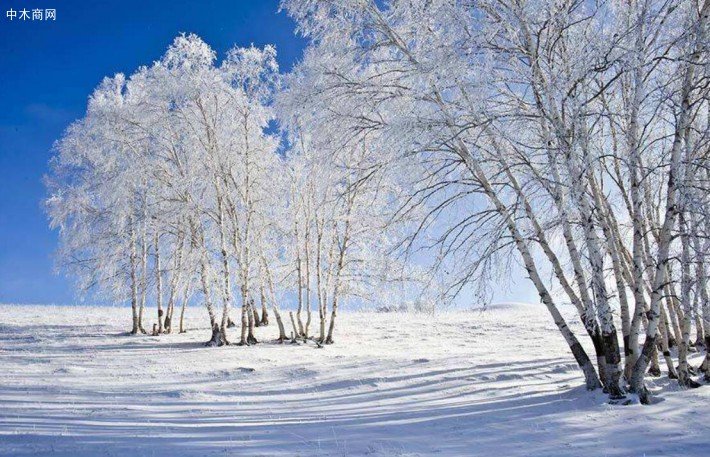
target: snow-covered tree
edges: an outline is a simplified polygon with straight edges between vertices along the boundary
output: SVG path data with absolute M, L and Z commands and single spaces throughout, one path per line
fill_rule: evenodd
M 590 389 L 603 384 L 614 400 L 623 397 L 627 388 L 649 401 L 642 379 L 655 355 L 662 302 L 666 301 L 671 321 L 684 322 L 677 334 L 681 362 L 687 351 L 692 320 L 689 237 L 675 237 L 679 211 L 679 187 L 684 170 L 683 149 L 697 150 L 690 131 L 708 132 L 706 120 L 690 128 L 689 119 L 704 119 L 708 90 L 702 83 L 707 71 L 707 48 L 697 44 L 706 39 L 707 2 L 658 2 L 598 3 L 582 1 L 416 1 L 380 3 L 368 0 L 335 1 L 288 1 L 282 2 L 312 44 L 291 78 L 295 98 L 322 119 L 319 132 L 332 130 L 342 143 L 366 133 L 381 165 L 402 172 L 401 161 L 417 161 L 420 167 L 407 166 L 412 191 L 404 206 L 428 206 L 421 227 L 444 224 L 434 231 L 437 256 L 454 274 L 449 276 L 456 292 L 487 277 L 484 269 L 516 253 L 583 371 Z M 598 373 L 558 310 L 559 300 L 573 303 L 596 349 Z M 621 312 L 626 360 L 622 370 L 615 315 L 617 306 Z M 673 273 L 671 248 L 686 245 L 678 273 Z M 640 353 L 637 340 L 641 323 L 646 327 L 645 345 Z M 680 274 L 681 294 L 675 294 L 672 276 Z M 552 285 L 542 279 L 547 271 L 556 279 Z M 681 296 L 682 305 L 663 296 Z M 551 286 L 563 292 L 553 296 Z

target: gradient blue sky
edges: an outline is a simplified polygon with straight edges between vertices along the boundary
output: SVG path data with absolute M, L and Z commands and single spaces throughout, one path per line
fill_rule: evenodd
M 120 72 L 128 73 L 159 58 L 175 36 L 182 32 L 195 32 L 221 54 L 234 45 L 276 45 L 281 68 L 288 71 L 301 54 L 305 41 L 294 35 L 294 23 L 283 13 L 278 13 L 278 0 L 195 0 L 189 1 L 135 0 L 0 0 L 0 303 L 71 303 L 76 300 L 70 279 L 55 274 L 52 256 L 58 236 L 50 230 L 40 203 L 45 193 L 42 181 L 54 142 L 69 123 L 83 115 L 88 95 L 104 76 Z M 8 20 L 5 13 L 10 9 L 54 8 L 57 12 L 56 21 L 46 22 Z

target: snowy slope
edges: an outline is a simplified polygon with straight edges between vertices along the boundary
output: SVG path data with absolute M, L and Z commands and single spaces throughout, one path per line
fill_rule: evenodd
M 663 377 L 654 386 L 664 400 L 652 406 L 608 406 L 603 395 L 584 391 L 581 377 L 558 332 L 541 306 L 507 306 L 480 312 L 442 313 L 433 326 L 426 315 L 341 313 L 335 346 L 319 349 L 312 345 L 278 345 L 268 341 L 276 336 L 276 325 L 256 330 L 265 343 L 255 347 L 204 348 L 201 343 L 209 337 L 204 309 L 189 309 L 189 334 L 133 337 L 122 335 L 130 323 L 130 310 L 109 308 L 0 306 L 0 455 L 132 456 L 151 455 L 306 456 L 703 456 L 710 447 L 710 387 L 680 392 Z

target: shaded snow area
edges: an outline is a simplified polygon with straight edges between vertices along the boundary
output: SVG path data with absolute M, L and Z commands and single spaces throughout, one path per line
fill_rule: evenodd
M 131 456 L 500 456 L 707 456 L 710 445 L 710 386 L 683 392 L 664 377 L 649 382 L 662 401 L 652 406 L 607 406 L 604 394 L 584 391 L 582 378 L 552 321 L 542 307 L 509 305 L 482 312 L 441 313 L 433 325 L 428 314 L 341 313 L 334 346 L 275 344 L 276 325 L 256 329 L 262 343 L 255 347 L 203 348 L 210 335 L 203 308 L 188 309 L 188 334 L 132 337 L 124 334 L 130 323 L 130 310 L 109 308 L 0 306 L 0 455 Z M 573 327 L 582 340 L 582 328 Z

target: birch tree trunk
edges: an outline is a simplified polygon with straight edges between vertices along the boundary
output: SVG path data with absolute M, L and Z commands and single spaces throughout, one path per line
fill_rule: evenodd
M 279 331 L 279 335 L 278 342 L 283 343 L 286 338 L 285 329 L 281 315 L 279 311 L 278 305 L 276 299 L 271 271 L 267 263 L 265 258 L 262 253 L 260 257 L 262 265 L 263 270 L 266 276 L 267 283 L 269 288 L 269 293 L 272 305 L 272 309 L 277 322 L 277 324 Z
M 138 303 L 138 290 L 137 267 L 137 258 L 135 232 L 132 219 L 129 219 L 130 241 L 130 266 L 131 288 L 132 325 L 132 329 L 130 333 L 134 335 L 140 333 L 140 325 Z
M 254 329 L 257 318 L 258 320 L 258 315 L 255 310 L 255 304 L 253 298 L 249 297 L 248 302 L 248 328 L 247 343 L 250 345 L 257 344 L 258 342 L 255 336 Z
M 703 362 L 700 370 L 705 372 L 705 377 L 706 381 L 710 381 L 710 331 L 707 330 L 710 329 L 710 298 L 707 289 L 707 280 L 704 262 L 702 260 L 696 265 L 698 281 L 698 286 L 700 297 L 700 306 L 702 310 L 702 314 L 703 324 L 705 328 L 705 348 L 706 354 Z
M 624 392 L 620 384 L 621 375 L 619 350 L 617 333 L 611 308 L 609 304 L 604 273 L 604 257 L 601 251 L 601 244 L 594 223 L 594 213 L 583 187 L 584 182 L 589 184 L 583 167 L 590 164 L 580 164 L 576 153 L 572 145 L 564 144 L 564 153 L 571 180 L 571 185 L 581 218 L 591 269 L 591 281 L 597 313 L 601 330 L 607 371 L 606 378 L 602 380 L 612 400 L 624 399 Z M 562 137 L 559 142 L 566 141 Z M 586 150 L 583 154 L 588 157 Z
M 156 299 L 158 315 L 158 333 L 163 334 L 163 318 L 164 312 L 162 304 L 163 295 L 162 288 L 162 274 L 161 270 L 160 247 L 159 248 L 160 239 L 157 227 L 156 228 L 154 238 L 155 248 L 155 269 L 156 291 Z
M 295 223 L 296 251 L 296 262 L 297 284 L 298 291 L 297 292 L 297 305 L 296 320 L 298 324 L 298 328 L 297 337 L 303 336 L 304 333 L 301 315 L 303 308 L 303 279 L 301 266 L 302 262 L 301 258 L 300 241 L 298 227 L 298 222 Z
M 349 235 L 349 222 L 346 221 L 346 226 L 344 239 L 339 251 L 339 259 L 334 281 L 334 287 L 332 301 L 331 315 L 329 325 L 327 336 L 324 342 L 326 344 L 334 344 L 334 338 L 333 338 L 338 307 L 338 301 L 340 289 L 340 277 L 342 273 L 344 264 L 345 256 Z
M 261 275 L 259 287 L 260 291 L 260 303 L 262 311 L 260 322 L 260 326 L 268 326 L 269 322 L 267 304 L 265 292 L 264 287 L 264 280 L 263 276 L 264 272 L 262 270 L 262 275 Z
M 326 323 L 327 303 L 325 299 L 324 288 L 322 276 L 322 241 L 325 222 L 322 219 L 318 226 L 317 224 L 316 245 L 316 282 L 318 297 L 319 325 L 319 333 L 318 342 L 322 344 L 326 338 L 325 327 L 326 329 Z M 317 223 L 318 224 L 318 219 L 316 219 Z
M 248 291 L 244 285 L 242 285 L 241 292 L 241 297 L 242 301 L 241 308 L 241 332 L 239 345 L 248 345 L 249 318 L 251 313 L 249 311 L 248 295 Z
M 178 291 L 178 287 L 181 279 L 183 262 L 182 239 L 180 236 L 176 244 L 177 253 L 177 257 L 174 262 L 172 275 L 170 279 L 169 296 L 167 310 L 164 325 L 164 332 L 168 334 L 172 332 L 172 323 L 176 298 Z
M 685 128 L 687 114 L 684 108 L 680 114 L 672 151 L 671 162 L 668 174 L 668 186 L 665 209 L 665 219 L 660 231 L 657 261 L 652 290 L 646 337 L 641 354 L 635 363 L 630 384 L 632 392 L 637 393 L 642 403 L 646 404 L 650 403 L 650 396 L 644 384 L 644 376 L 654 350 L 657 336 L 661 302 L 667 281 L 667 269 L 669 258 L 669 250 L 672 237 L 671 231 L 677 215 L 677 183 L 680 158 L 680 149 L 681 133 Z M 687 93 L 684 97 L 684 106 L 688 104 Z
M 622 325 L 622 334 L 624 346 L 625 362 L 628 358 L 630 349 L 629 348 L 630 320 L 628 303 L 621 255 L 618 248 L 621 244 L 617 238 L 613 226 L 614 223 L 608 210 L 609 206 L 605 196 L 596 183 L 596 179 L 589 166 L 588 176 L 595 205 L 600 215 L 600 224 L 605 238 L 607 242 L 607 248 L 612 262 L 612 266 L 619 302 Z M 621 370 L 621 375 L 625 372 Z
M 179 325 L 179 333 L 186 333 L 186 329 L 184 325 L 184 319 L 186 307 L 192 293 L 192 289 L 189 282 L 185 285 L 185 289 L 182 295 L 182 302 L 180 314 Z
M 705 266 L 705 253 L 708 249 L 701 250 L 701 245 L 697 236 L 693 236 L 693 243 L 695 251 L 698 253 L 698 260 L 696 263 L 696 295 L 698 298 L 698 309 L 695 317 L 700 321 L 699 327 L 703 329 L 703 345 L 706 352 L 706 356 L 699 370 L 707 373 L 710 360 L 710 334 L 707 329 L 710 329 L 710 307 L 709 298 L 707 290 L 707 284 Z M 707 242 L 706 240 L 703 247 L 707 249 Z
M 705 32 L 710 11 L 710 2 L 706 0 L 697 16 L 693 18 L 694 25 L 689 34 L 692 40 L 692 53 L 690 59 L 681 65 L 683 77 L 680 100 L 681 104 L 677 117 L 671 152 L 671 158 L 669 166 L 665 211 L 665 218 L 659 234 L 659 238 L 656 270 L 654 276 L 648 325 L 644 344 L 641 355 L 635 364 L 631 382 L 631 390 L 638 393 L 642 403 L 650 403 L 650 396 L 644 384 L 643 376 L 655 345 L 659 316 L 659 310 L 662 297 L 662 292 L 667 281 L 667 270 L 669 259 L 669 250 L 672 237 L 672 231 L 678 211 L 677 204 L 678 181 L 680 178 L 681 145 L 690 123 L 691 97 L 695 81 L 695 70 L 706 42 Z
M 676 297 L 676 293 L 674 288 L 671 284 L 673 280 L 671 274 L 670 268 L 666 268 L 666 273 L 667 283 L 664 289 L 665 291 L 665 298 L 664 302 L 670 318 L 669 323 L 670 328 L 672 331 L 672 342 L 671 347 L 678 345 L 682 342 L 682 335 L 679 317 L 679 309 Z
M 448 111 L 438 90 L 434 89 L 434 95 L 438 105 L 447 120 L 448 128 L 452 131 L 455 142 L 454 150 L 460 158 L 472 176 L 482 187 L 485 194 L 494 206 L 504 222 L 513 240 L 518 251 L 522 257 L 530 278 L 537 290 L 542 302 L 547 308 L 560 332 L 561 332 L 585 378 L 585 383 L 588 390 L 594 390 L 602 387 L 599 377 L 588 355 L 575 336 L 560 313 L 539 274 L 532 256 L 511 214 L 500 199 L 466 145 L 456 133 L 456 125 Z
M 289 314 L 292 325 L 292 329 L 293 328 L 291 341 L 292 343 L 296 343 L 298 336 L 298 331 L 294 317 L 294 315 L 293 311 L 289 311 Z
M 141 254 L 141 276 L 140 287 L 141 291 L 140 300 L 140 305 L 138 322 L 140 333 L 147 334 L 143 324 L 144 320 L 144 313 L 147 297 L 147 291 L 148 287 L 147 280 L 148 273 L 147 268 L 148 247 L 147 226 L 147 217 L 144 212 L 144 220 L 142 225 Z
M 705 346 L 705 334 L 704 327 L 702 319 L 702 309 L 700 305 L 699 295 L 697 293 L 694 297 L 694 306 L 693 313 L 695 317 L 696 334 L 696 338 L 693 344 L 698 351 Z
M 331 315 L 328 332 L 324 344 L 334 344 L 334 336 L 335 323 L 337 315 L 338 305 L 338 301 L 340 293 L 342 276 L 344 270 L 346 258 L 346 254 L 349 246 L 351 233 L 351 219 L 352 211 L 358 191 L 357 188 L 353 189 L 349 184 L 349 189 L 347 194 L 348 202 L 345 216 L 343 236 L 338 247 L 338 260 L 334 280 Z
M 280 343 L 284 342 L 286 338 L 285 329 L 280 313 L 277 307 L 273 305 L 272 304 L 272 309 L 277 322 L 277 326 L 279 330 L 279 336 L 277 341 Z
M 529 58 L 530 84 L 535 100 L 535 105 L 542 118 L 548 120 L 557 139 L 557 147 L 561 149 L 570 172 L 572 193 L 581 216 L 592 269 L 592 285 L 602 337 L 605 364 L 600 363 L 600 370 L 607 373 L 602 378 L 612 398 L 623 398 L 623 391 L 618 383 L 620 376 L 618 342 L 610 307 L 609 307 L 603 275 L 603 258 L 600 253 L 599 244 L 593 224 L 592 215 L 584 192 L 579 190 L 584 178 L 577 160 L 573 145 L 568 142 L 568 135 L 575 125 L 569 129 L 561 123 L 563 118 L 554 103 L 554 98 L 540 66 L 539 50 L 528 27 L 526 15 L 521 6 L 516 4 L 513 8 L 521 33 L 522 48 Z M 557 161 L 557 157 L 551 157 L 550 164 L 554 168 Z M 442 98 L 438 93 L 439 105 L 443 106 Z M 586 283 L 579 284 L 580 290 L 586 287 Z M 512 215 L 507 217 L 512 221 Z M 469 161 L 476 163 L 469 157 Z M 543 131 L 547 132 L 546 126 Z
M 551 264 L 555 276 L 572 303 L 577 310 L 593 343 L 597 356 L 599 371 L 603 378 L 606 377 L 606 363 L 601 335 L 596 318 L 588 312 L 592 304 L 585 305 L 576 293 L 568 281 L 558 257 L 554 252 L 540 223 L 533 209 L 503 155 L 499 155 L 499 159 L 512 188 L 515 190 L 534 229 L 537 240 Z M 566 241 L 571 255 L 578 255 L 577 250 L 569 228 L 569 220 L 562 222 L 568 226 L 569 236 Z M 579 264 L 579 270 L 577 274 L 583 276 L 581 268 L 581 262 L 578 257 L 574 257 Z M 561 204 L 562 199 L 558 192 L 554 192 L 556 201 Z M 581 291 L 586 295 L 586 285 L 583 280 Z
M 498 213 L 502 218 L 515 243 L 517 249 L 521 255 L 530 278 L 538 291 L 542 302 L 551 314 L 555 323 L 562 334 L 585 377 L 585 382 L 588 390 L 594 390 L 601 387 L 598 375 L 586 352 L 570 329 L 554 303 L 544 283 L 540 277 L 532 256 L 523 238 L 507 208 L 498 197 L 479 165 L 471 156 L 469 150 L 462 141 L 458 140 L 456 150 L 473 177 L 481 184 L 486 195 L 494 205 Z
M 680 90 L 680 109 L 677 115 L 668 174 L 668 179 L 665 210 L 665 219 L 659 235 L 657 268 L 654 277 L 651 301 L 651 310 L 645 343 L 642 351 L 642 355 L 637 362 L 632 379 L 632 388 L 640 395 L 642 402 L 647 403 L 651 400 L 643 383 L 643 374 L 647 362 L 646 353 L 650 354 L 652 348 L 654 344 L 657 330 L 658 312 L 660 305 L 662 289 L 667 282 L 667 271 L 669 259 L 669 250 L 672 237 L 671 232 L 675 222 L 678 211 L 677 195 L 681 168 L 681 146 L 683 139 L 687 137 L 687 130 L 690 126 L 691 108 L 691 98 L 695 83 L 695 74 L 696 66 L 703 64 L 700 59 L 707 42 L 706 29 L 710 14 L 710 1 L 705 0 L 700 11 L 691 9 L 693 16 L 691 21 L 693 25 L 688 34 L 690 41 L 690 54 L 689 59 L 681 64 L 682 84 Z
M 693 387 L 693 388 L 701 386 L 690 378 L 690 373 L 688 363 L 688 354 L 690 346 L 690 337 L 692 324 L 691 319 L 692 312 L 691 295 L 692 280 L 690 274 L 691 263 L 690 252 L 690 243 L 687 224 L 684 212 L 685 208 L 681 207 L 681 211 L 679 214 L 679 225 L 681 233 L 681 243 L 682 247 L 681 262 L 681 298 L 680 300 L 683 313 L 681 325 L 682 338 L 679 345 L 678 358 L 679 362 L 678 371 L 678 381 L 681 386 L 688 388 Z
M 227 330 L 229 323 L 229 312 L 231 304 L 231 285 L 230 280 L 231 276 L 229 260 L 227 250 L 224 217 L 222 198 L 218 194 L 217 198 L 218 212 L 218 226 L 220 237 L 220 249 L 223 273 L 223 284 L 222 297 L 223 305 L 222 318 L 219 330 L 219 345 L 226 345 L 230 344 L 227 337 Z
M 205 304 L 209 316 L 210 322 L 210 328 L 214 328 L 216 323 L 216 315 L 213 304 L 211 298 L 211 293 L 210 289 L 208 276 L 207 271 L 206 259 L 203 258 L 202 263 L 200 270 L 201 283 L 204 296 Z
M 659 326 L 661 339 L 661 347 L 666 364 L 668 372 L 668 377 L 671 379 L 678 379 L 678 375 L 676 371 L 674 361 L 673 361 L 668 342 L 668 328 L 666 324 L 668 318 L 666 313 L 662 309 Z
M 253 322 L 255 327 L 259 327 L 261 324 L 259 313 L 256 307 L 255 303 L 251 305 L 251 307 Z
M 626 134 L 626 144 L 629 156 L 629 168 L 632 230 L 632 260 L 633 280 L 630 284 L 632 289 L 635 305 L 629 331 L 628 355 L 626 359 L 626 366 L 625 371 L 627 379 L 631 378 L 633 368 L 640 354 L 639 349 L 639 339 L 641 323 L 647 306 L 644 294 L 644 279 L 643 242 L 645 233 L 642 219 L 643 203 L 640 191 L 641 157 L 639 135 L 639 113 L 644 95 L 644 77 L 642 64 L 644 59 L 645 39 L 644 27 L 646 10 L 636 11 L 632 8 L 642 3 L 629 3 L 631 8 L 629 14 L 631 21 L 636 23 L 635 32 L 635 51 L 632 56 L 629 86 L 631 87 L 631 95 L 628 99 L 627 108 L 629 125 Z
M 557 162 L 549 148 L 547 154 L 554 181 L 551 186 L 550 193 L 560 214 L 560 220 L 567 249 L 573 268 L 575 281 L 583 308 L 580 317 L 594 345 L 598 368 L 601 379 L 608 379 L 604 345 L 598 320 L 594 312 L 594 304 L 588 289 L 588 283 L 582 262 L 582 258 L 572 231 L 572 218 L 567 207 L 566 187 L 563 182 L 557 166 Z M 549 145 L 550 143 L 548 128 L 544 125 L 542 127 Z M 543 177 L 537 176 L 543 181 Z
M 310 265 L 310 245 L 309 241 L 310 237 L 309 222 L 309 216 L 306 217 L 306 229 L 304 234 L 305 240 L 305 247 L 304 251 L 305 257 L 305 289 L 307 319 L 305 324 L 303 327 L 303 338 L 305 342 L 309 337 L 309 330 L 312 320 L 311 297 L 311 288 Z

